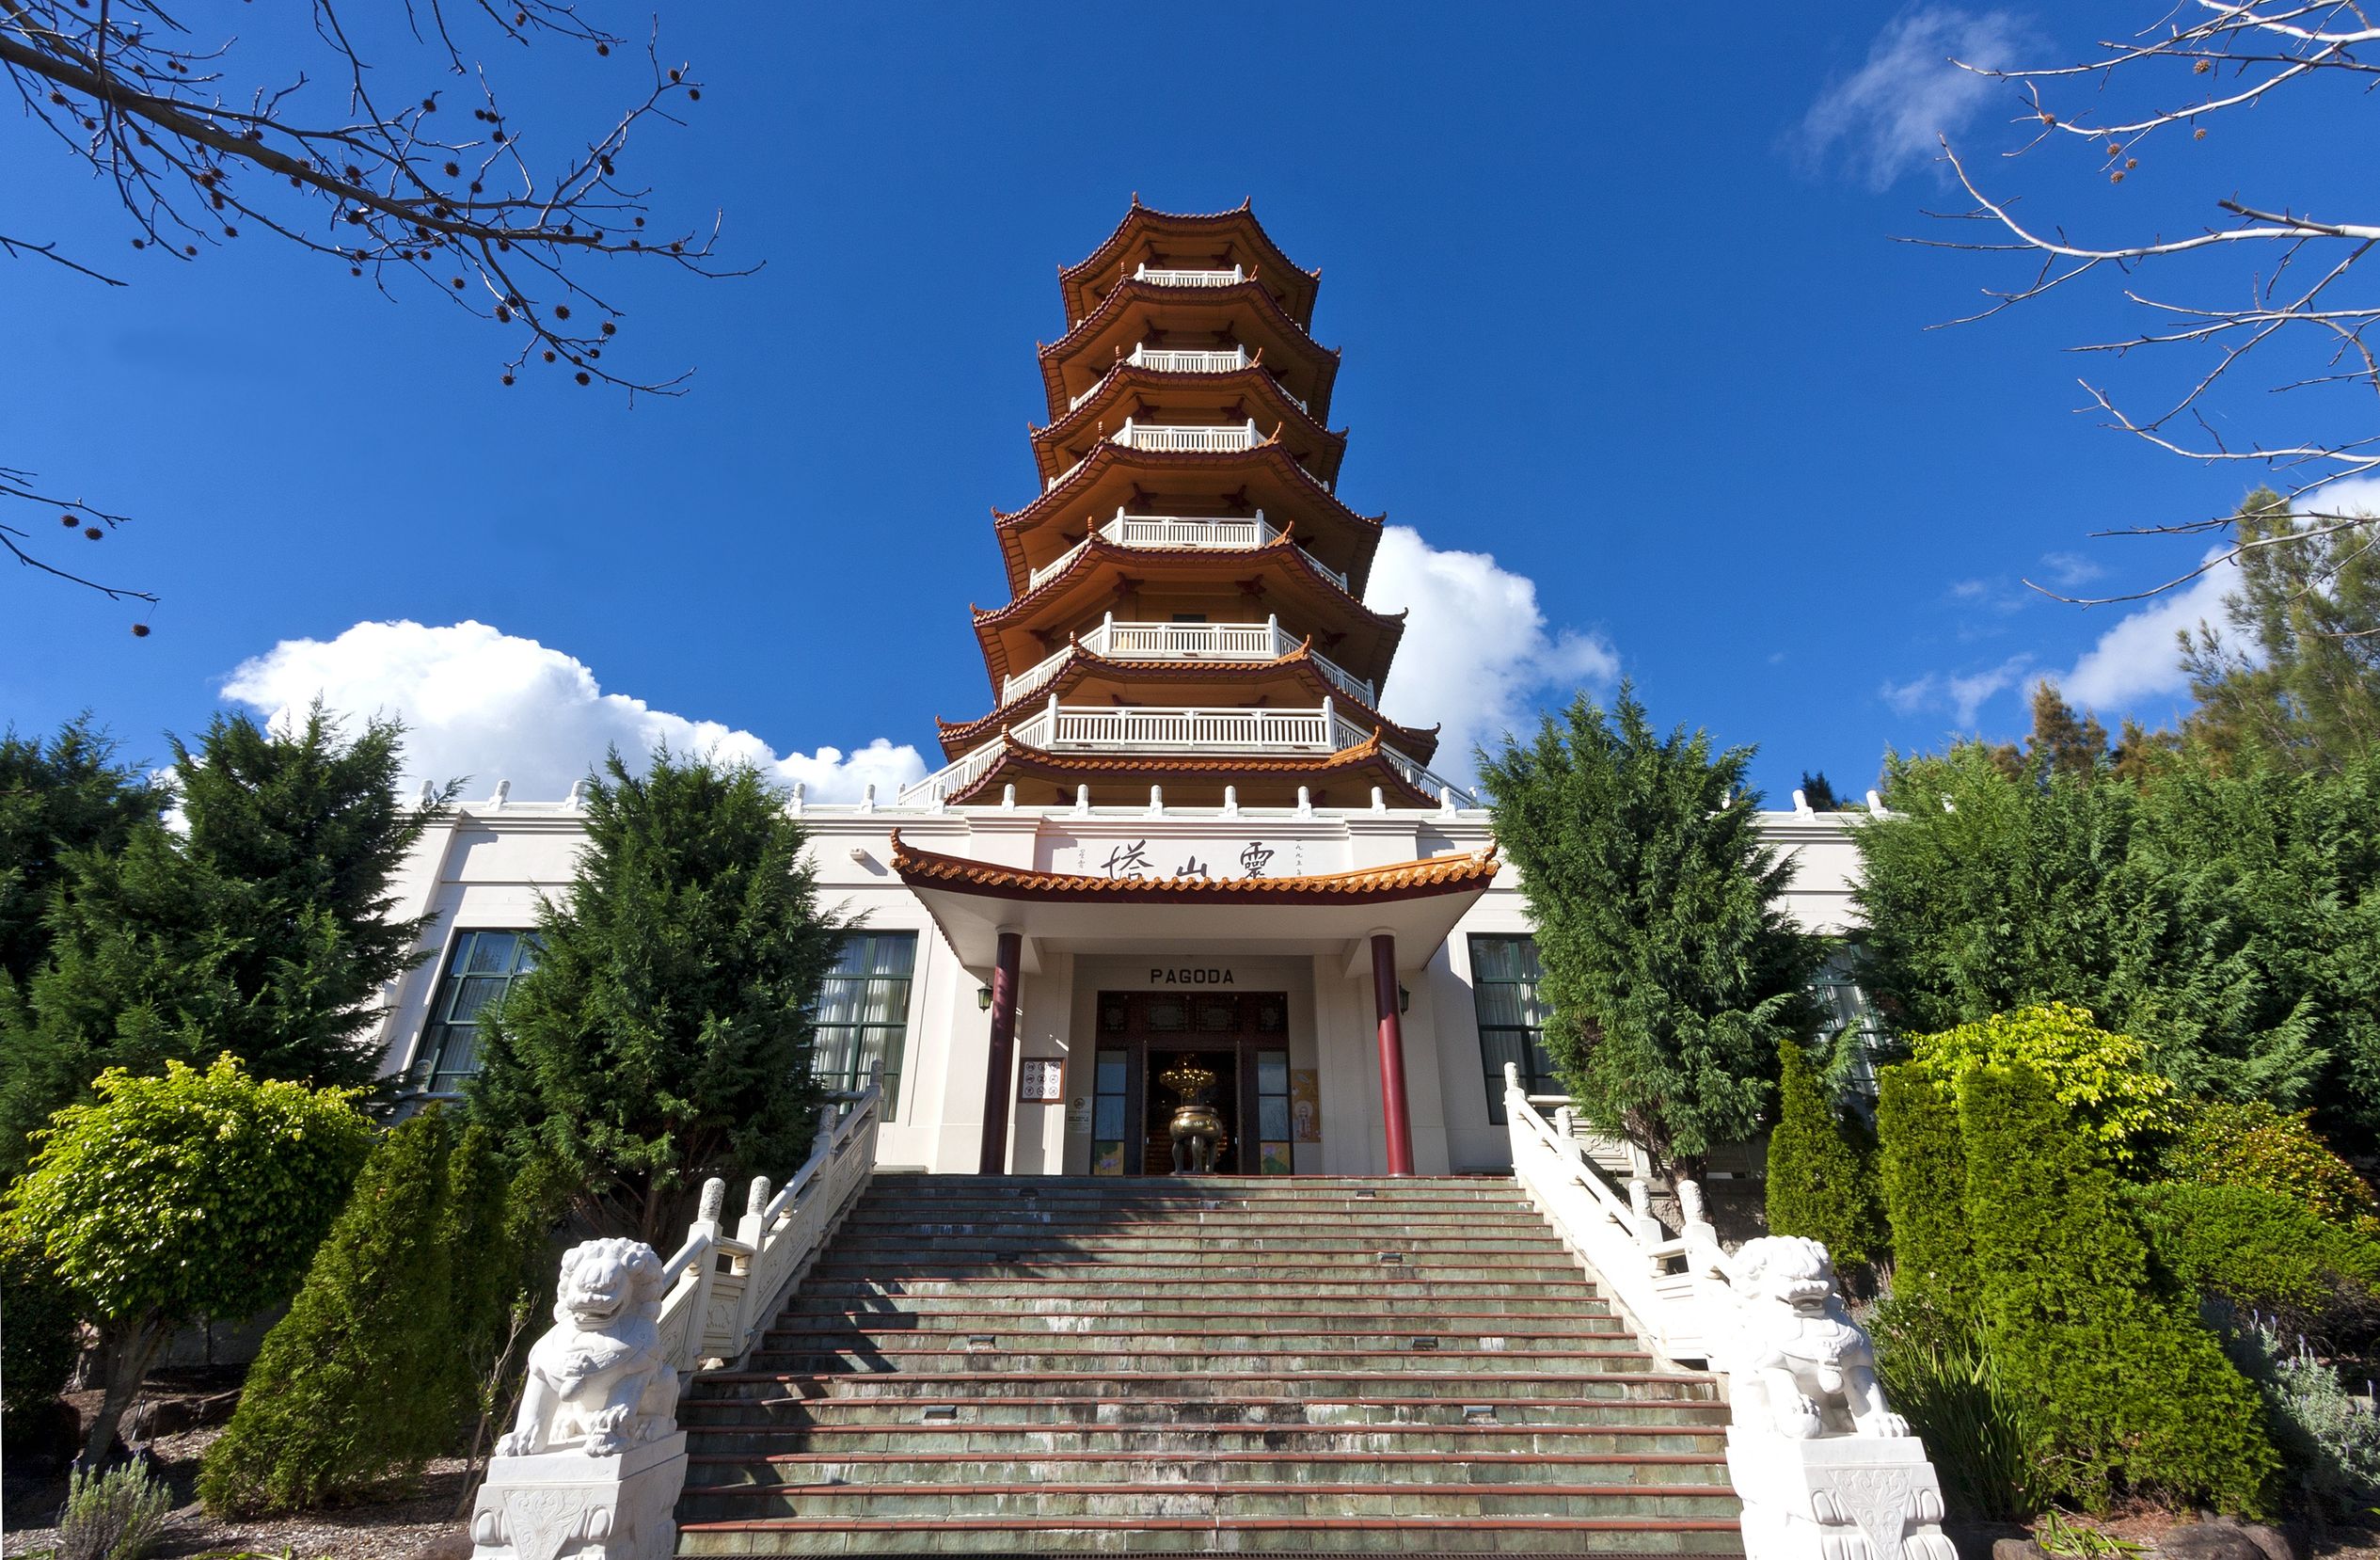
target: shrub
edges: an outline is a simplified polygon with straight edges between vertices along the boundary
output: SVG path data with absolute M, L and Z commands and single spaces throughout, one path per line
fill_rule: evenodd
M 447 1114 L 434 1108 L 408 1120 L 381 1139 L 359 1177 L 353 1196 L 320 1250 L 288 1315 L 267 1336 L 230 1425 L 206 1454 L 199 1491 L 209 1509 L 222 1514 L 293 1510 L 319 1505 L 388 1480 L 410 1481 L 427 1459 L 452 1447 L 476 1392 L 480 1344 L 500 1322 L 514 1272 L 494 1249 L 501 1240 L 503 1186 L 482 1131 L 472 1129 L 460 1146 Z
M 228 1054 L 204 1073 L 169 1061 L 162 1076 L 138 1076 L 112 1068 L 94 1084 L 99 1101 L 56 1112 L 32 1168 L 11 1189 L 13 1221 L 36 1239 L 102 1327 L 108 1362 L 105 1396 L 86 1446 L 87 1462 L 104 1459 L 119 1421 L 169 1328 L 198 1316 L 247 1316 L 288 1298 L 345 1197 L 373 1132 L 348 1090 L 313 1090 L 292 1082 L 254 1080 Z
M 1974 1320 L 1977 1303 L 1972 1240 L 1964 1209 L 1967 1175 L 1955 1103 L 1928 1075 L 1908 1063 L 1881 1069 L 1877 1110 L 1879 1187 L 1889 1221 L 1894 1267 L 1893 1291 L 1897 1299 L 1928 1306 L 1955 1320 Z
M 1879 1371 L 1888 1400 L 1922 1439 L 1956 1511 L 1970 1518 L 1989 1521 L 2019 1520 L 2045 1507 L 2054 1493 L 2024 1403 L 2002 1379 L 1978 1328 L 1921 1302 L 1911 1302 L 1895 1296 L 1877 1305 L 1869 1318 Z
M 146 1458 L 138 1458 L 99 1473 L 77 1468 L 70 1473 L 68 1499 L 59 1518 L 55 1560 L 140 1560 L 156 1547 L 174 1504 L 167 1485 L 152 1473 Z
M 2118 1491 L 2175 1502 L 2209 1502 L 2228 1510 L 2261 1511 L 2277 1464 L 2254 1390 L 2226 1360 L 2214 1336 L 2152 1285 L 2147 1245 L 2124 1201 L 2106 1138 L 2060 1104 L 2039 1070 L 2020 1059 L 1968 1067 L 1960 1075 L 1960 1122 L 1969 1175 L 1966 1201 L 1977 1272 L 1984 1276 L 1982 1314 L 1987 1346 L 2011 1391 L 2019 1394 L 2067 1493 L 2090 1505 L 2102 1505 Z
M 1846 1131 L 1801 1044 L 1789 1038 L 1781 1043 L 1778 1119 L 1770 1136 L 1767 1163 L 1766 1203 L 1769 1233 L 1805 1236 L 1826 1244 L 1839 1270 L 1848 1273 L 1880 1261 L 1884 1253 L 1880 1216 L 1869 1163 Z
M 6 1433 L 12 1446 L 27 1423 L 64 1388 L 78 1355 L 78 1313 L 71 1292 L 35 1241 L 14 1227 L 0 1223 L 0 1412 L 6 1415 Z
M 2023 1062 L 2045 1081 L 2055 1100 L 2075 1117 L 2077 1125 L 2118 1162 L 2131 1162 L 2139 1145 L 2155 1143 L 2174 1134 L 2182 1116 L 2174 1086 L 2150 1069 L 2148 1050 L 2136 1039 L 2098 1029 L 2088 1011 L 2055 1002 L 2023 1009 L 1912 1040 L 1915 1064 L 1945 1090 L 1955 1090 L 1960 1078 L 1978 1067 Z
M 2180 1134 L 2162 1157 L 2169 1177 L 2213 1186 L 2248 1187 L 2290 1197 L 2332 1223 L 2360 1226 L 2366 1234 L 2380 1236 L 2380 1205 L 2372 1188 L 2311 1126 L 2312 1110 L 2285 1114 L 2266 1102 L 2199 1101 L 2185 1113 Z
M 2132 1196 L 2158 1262 L 2183 1284 L 2241 1313 L 2269 1313 L 2286 1335 L 2303 1334 L 2329 1346 L 2354 1347 L 2371 1339 L 2380 1319 L 2380 1241 L 2324 1220 L 2288 1195 L 2244 1186 L 2166 1184 L 2134 1189 Z
M 2335 1368 L 2301 1350 L 2288 1351 L 2272 1328 L 2258 1325 L 2233 1330 L 2227 1352 L 2263 1397 L 2288 1484 L 2305 1504 L 2333 1517 L 2352 1516 L 2370 1508 L 2380 1493 L 2380 1418 L 2343 1386 Z

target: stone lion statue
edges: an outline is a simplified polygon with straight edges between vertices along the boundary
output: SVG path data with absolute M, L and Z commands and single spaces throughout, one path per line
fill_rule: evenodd
M 525 1456 L 580 1445 L 591 1456 L 608 1457 L 673 1433 L 678 1384 L 675 1369 L 661 1357 L 657 1323 L 665 1289 L 663 1262 L 649 1245 L 617 1238 L 590 1240 L 572 1249 L 562 1261 L 554 1326 L 538 1340 L 529 1355 L 527 1384 L 514 1428 L 497 1442 L 497 1457 Z
M 1845 1309 L 1828 1250 L 1822 1244 L 1803 1237 L 1771 1236 L 1748 1241 L 1731 1257 L 1713 1252 L 1717 1266 L 1730 1284 L 1740 1323 L 1743 1350 L 1731 1366 L 1739 1392 L 1757 1399 L 1739 1405 L 1738 1416 L 1749 1421 L 1764 1412 L 1779 1433 L 1792 1439 L 1810 1439 L 1832 1433 L 1900 1438 L 1910 1433 L 1905 1420 L 1890 1411 L 1877 1377 L 1870 1340 Z

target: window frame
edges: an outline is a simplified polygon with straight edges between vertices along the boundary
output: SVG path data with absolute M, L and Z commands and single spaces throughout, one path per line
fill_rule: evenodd
M 414 1056 L 405 1074 L 404 1092 L 430 1100 L 461 1099 L 463 1083 L 480 1072 L 482 1056 L 477 1042 L 483 1015 L 507 998 L 520 979 L 534 970 L 541 949 L 534 927 L 478 926 L 450 928 Z M 474 972 L 462 967 L 478 938 L 507 935 L 516 940 L 505 970 Z M 503 989 L 476 1010 L 470 1020 L 463 1024 L 445 1016 L 463 994 L 466 980 L 501 979 Z M 466 1028 L 472 1031 L 472 1066 L 455 1073 L 440 1067 L 449 1050 L 452 1031 Z M 454 1086 L 442 1089 L 436 1085 L 442 1073 L 454 1078 Z
M 1466 949 L 1471 979 L 1473 1006 L 1489 1122 L 1499 1127 L 1507 1124 L 1502 1067 L 1507 1059 L 1520 1061 L 1523 1091 L 1532 1094 L 1564 1093 L 1544 1040 L 1546 1024 L 1521 1025 L 1489 1022 L 1483 989 L 1490 985 L 1525 989 L 1520 1010 L 1547 1016 L 1541 995 L 1542 967 L 1536 979 L 1490 977 L 1484 973 L 1489 963 L 1481 956 L 1483 944 L 1522 944 L 1534 963 L 1535 944 L 1533 932 L 1467 932 Z M 1491 1035 L 1520 1035 L 1517 1059 L 1490 1056 Z
M 867 1041 L 872 1034 L 882 1037 L 883 1086 L 880 1121 L 896 1120 L 919 977 L 918 963 L 921 937 L 916 930 L 904 928 L 857 928 L 840 934 L 835 958 L 839 963 L 844 945 L 853 940 L 903 940 L 909 948 L 905 972 L 895 975 L 874 973 L 875 958 L 868 959 L 869 972 L 847 975 L 831 972 L 822 977 L 819 992 L 810 1010 L 813 1031 L 813 1075 L 833 1093 L 849 1095 L 865 1088 L 869 1055 Z M 828 1022 L 821 1019 L 829 981 L 853 981 L 863 988 L 853 1011 L 870 1011 L 866 988 L 876 982 L 899 983 L 897 1018 Z M 855 1040 L 849 1052 L 850 1066 L 831 1074 L 823 1070 L 825 1049 L 822 1041 L 829 1030 L 850 1030 Z

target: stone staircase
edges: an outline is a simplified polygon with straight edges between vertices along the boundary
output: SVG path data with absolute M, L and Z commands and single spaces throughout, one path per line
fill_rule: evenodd
M 678 1512 L 680 1554 L 1535 1553 L 1740 1554 L 1737 1512 L 1722 1455 L 1726 1409 L 1710 1377 L 1657 1370 L 1580 1267 L 1508 1180 L 1000 1178 L 886 1174 L 877 1177 L 742 1369 L 700 1377 L 681 1407 L 691 1459 Z

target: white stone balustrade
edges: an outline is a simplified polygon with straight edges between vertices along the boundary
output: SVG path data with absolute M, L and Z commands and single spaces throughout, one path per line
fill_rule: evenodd
M 1280 628 L 1276 618 L 1261 624 L 1228 623 L 1193 624 L 1118 622 L 1113 616 L 1025 672 L 1004 679 L 1001 699 L 1003 706 L 1032 692 L 1054 678 L 1078 648 L 1111 659 L 1151 660 L 1271 661 L 1297 650 L 1303 641 Z M 1369 707 L 1376 705 L 1376 691 L 1371 679 L 1357 678 L 1317 652 L 1310 659 L 1333 684 Z
M 1764 1237 L 1724 1253 L 1693 1181 L 1677 1181 L 1684 1234 L 1671 1238 L 1652 1214 L 1648 1184 L 1632 1178 L 1625 1199 L 1610 1186 L 1582 1145 L 1539 1114 L 1508 1063 L 1504 1097 L 1517 1181 L 1655 1351 L 1673 1360 L 1704 1361 L 1726 1377 L 1731 1413 L 1726 1456 L 1732 1485 L 1743 1503 L 1742 1534 L 1747 1560 L 1956 1560 L 1956 1551 L 1939 1527 L 1945 1511 L 1939 1481 L 1921 1442 L 1891 1410 L 1876 1379 L 1869 1340 L 1845 1309 L 1824 1246 L 1801 1238 Z
M 1054 696 L 1042 708 L 1006 729 L 1007 740 L 1045 751 L 1186 754 L 1330 754 L 1366 741 L 1372 733 L 1341 717 L 1331 701 L 1311 708 L 1286 708 L 1064 706 Z M 991 769 L 1005 746 L 997 738 L 898 793 L 896 805 L 930 804 L 964 791 Z M 1453 795 L 1459 806 L 1476 806 L 1476 797 L 1418 763 L 1383 746 L 1383 755 L 1407 782 L 1429 795 Z
M 1113 518 L 1097 529 L 1100 536 L 1119 546 L 1177 549 L 1251 549 L 1274 544 L 1284 533 L 1266 522 L 1261 509 L 1252 519 L 1218 519 L 1153 516 L 1129 516 L 1119 507 Z M 1079 543 L 1050 564 L 1028 572 L 1028 592 L 1063 571 L 1087 545 Z M 1300 545 L 1296 549 L 1314 569 L 1333 581 L 1343 591 L 1351 590 L 1347 574 L 1327 566 Z
M 1235 264 L 1228 269 L 1199 268 L 1152 268 L 1143 262 L 1134 268 L 1134 279 L 1156 285 L 1184 287 L 1226 287 L 1238 285 L 1247 279 L 1244 267 Z
M 1256 358 L 1239 344 L 1226 349 L 1164 349 L 1136 344 L 1129 355 L 1117 360 L 1119 365 L 1169 374 L 1214 374 L 1235 373 L 1252 366 Z M 1105 384 L 1107 375 L 1103 374 L 1101 380 L 1069 400 L 1070 413 L 1093 398 Z M 1303 411 L 1310 411 L 1308 402 L 1286 390 L 1275 379 L 1277 389 Z

